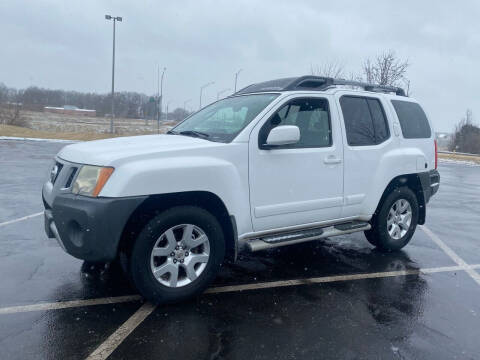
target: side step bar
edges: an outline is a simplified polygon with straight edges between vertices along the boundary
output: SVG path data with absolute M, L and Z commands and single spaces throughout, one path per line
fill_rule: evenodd
M 246 243 L 249 250 L 252 252 L 289 245 L 294 244 L 340 235 L 371 229 L 371 225 L 368 222 L 356 221 L 320 228 L 311 229 L 294 232 L 283 233 L 275 235 L 272 235 L 250 240 Z

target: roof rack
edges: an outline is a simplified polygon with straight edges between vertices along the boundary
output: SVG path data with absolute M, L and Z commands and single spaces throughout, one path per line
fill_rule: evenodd
M 340 79 L 336 79 L 328 77 L 312 76 L 309 75 L 295 78 L 283 78 L 250 85 L 238 91 L 236 95 L 258 92 L 279 91 L 306 90 L 311 90 L 322 91 L 337 86 L 353 86 L 362 88 L 367 91 L 389 93 L 394 93 L 400 96 L 406 96 L 405 92 L 402 88 L 391 86 L 372 84 L 363 82 Z

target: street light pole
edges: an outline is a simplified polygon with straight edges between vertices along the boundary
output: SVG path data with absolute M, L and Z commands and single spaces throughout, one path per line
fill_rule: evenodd
M 238 76 L 242 70 L 243 69 L 239 69 L 235 74 L 235 82 L 234 89 L 234 93 L 236 93 L 237 88 L 237 84 Z
M 199 105 L 199 109 L 203 108 L 202 107 L 202 97 L 203 89 L 204 89 L 209 86 L 214 84 L 214 82 L 210 82 L 206 84 L 202 86 L 201 85 L 200 92 Z
M 232 89 L 229 88 L 227 88 L 222 90 L 218 92 L 217 93 L 217 100 L 219 100 L 220 96 L 221 95 L 226 92 Z
M 158 65 L 158 71 L 157 76 L 158 74 L 157 80 L 157 95 L 158 94 L 158 85 L 160 82 L 160 93 L 159 97 L 157 96 L 157 101 L 159 104 L 158 108 L 159 108 L 157 115 L 157 133 L 161 132 L 160 131 L 160 119 L 162 110 L 163 90 L 163 81 L 166 69 L 166 67 L 163 68 L 163 71 L 161 76 L 161 80 L 159 82 L 160 72 L 160 68 Z
M 110 129 L 110 133 L 113 133 L 114 110 L 114 86 L 115 64 L 115 29 L 116 21 L 122 22 L 122 17 L 116 17 L 109 15 L 105 15 L 105 19 L 108 20 L 113 20 L 113 45 L 112 66 L 112 77 L 111 98 L 111 112 Z

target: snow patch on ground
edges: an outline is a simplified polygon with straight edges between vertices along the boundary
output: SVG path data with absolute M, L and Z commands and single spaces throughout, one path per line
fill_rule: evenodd
M 475 161 L 462 160 L 450 159 L 440 158 L 438 159 L 439 163 L 445 163 L 462 165 L 471 166 L 480 166 L 480 164 L 473 162 Z
M 57 139 L 37 138 L 30 138 L 18 137 L 0 136 L 0 140 L 8 140 L 27 141 L 37 141 L 52 142 L 65 143 L 69 143 L 82 142 L 79 140 L 73 140 Z

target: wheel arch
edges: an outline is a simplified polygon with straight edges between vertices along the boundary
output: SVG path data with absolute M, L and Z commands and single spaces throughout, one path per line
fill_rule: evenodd
M 206 191 L 191 191 L 175 193 L 150 195 L 147 199 L 140 204 L 131 215 L 125 225 L 121 236 L 118 248 L 118 255 L 124 254 L 129 255 L 132 249 L 135 239 L 148 222 L 155 216 L 172 207 L 186 205 L 197 206 L 206 210 L 213 214 L 221 224 L 225 239 L 226 255 L 227 260 L 235 261 L 237 254 L 237 235 L 236 224 L 234 216 L 230 215 L 224 203 L 216 194 Z
M 379 212 L 382 205 L 388 195 L 397 188 L 402 186 L 406 186 L 411 189 L 414 193 L 416 195 L 419 207 L 419 215 L 418 224 L 422 225 L 425 223 L 426 215 L 426 203 L 421 181 L 418 174 L 407 174 L 403 175 L 400 175 L 392 179 L 387 186 L 384 191 L 382 195 L 375 211 L 374 216 Z

